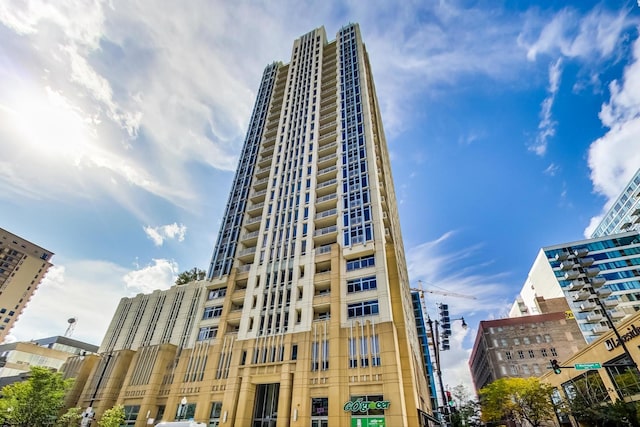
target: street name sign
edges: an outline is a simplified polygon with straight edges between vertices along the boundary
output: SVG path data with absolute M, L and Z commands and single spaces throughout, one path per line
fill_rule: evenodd
M 594 363 L 579 363 L 574 365 L 575 369 L 580 370 L 584 370 L 599 369 L 602 367 L 600 363 Z

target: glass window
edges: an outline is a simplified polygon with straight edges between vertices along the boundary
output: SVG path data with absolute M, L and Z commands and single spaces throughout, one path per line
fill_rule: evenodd
M 324 397 L 318 398 L 312 398 L 311 415 L 313 417 L 319 416 L 324 417 L 328 416 L 328 398 Z
M 201 318 L 205 319 L 208 319 L 220 317 L 222 313 L 222 306 L 216 306 L 212 307 L 206 307 L 204 310 L 203 317 Z
M 347 271 L 350 271 L 358 269 L 370 267 L 375 265 L 375 259 L 373 255 L 365 257 L 347 261 L 347 266 L 346 264 Z
M 371 300 L 347 305 L 347 312 L 348 318 L 358 317 L 378 314 L 379 310 L 378 304 L 378 300 Z
M 362 277 L 364 278 L 352 279 L 347 281 L 347 292 L 351 293 L 363 291 L 372 290 L 377 288 L 377 282 L 375 276 Z
M 128 426 L 131 425 L 131 426 L 135 425 L 140 409 L 140 405 L 125 405 L 124 408 L 125 416 L 124 425 Z
M 222 402 L 212 402 L 210 416 L 209 423 L 208 427 L 218 427 L 220 423 L 221 414 Z
M 607 364 L 606 369 L 612 381 L 616 387 L 616 391 L 619 391 L 622 396 L 632 396 L 640 393 L 640 378 L 637 370 L 632 367 L 633 363 L 625 356 L 606 363 Z
M 212 339 L 216 337 L 218 328 L 217 326 L 211 326 L 209 327 L 204 327 L 200 328 L 198 336 L 198 341 L 206 340 L 208 339 Z

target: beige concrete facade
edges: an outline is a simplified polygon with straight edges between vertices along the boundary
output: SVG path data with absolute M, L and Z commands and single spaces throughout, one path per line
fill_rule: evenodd
M 624 381 L 615 381 L 618 375 L 627 371 L 628 367 L 620 365 L 616 367 L 625 355 L 624 351 L 613 331 L 609 331 L 580 351 L 567 358 L 557 358 L 559 364 L 562 368 L 560 374 L 556 374 L 549 369 L 541 376 L 541 380 L 547 382 L 557 388 L 561 398 L 565 399 L 588 378 L 591 390 L 598 399 L 594 404 L 605 402 L 614 402 L 620 398 L 626 401 L 640 401 L 640 376 L 628 374 Z M 636 366 L 640 361 L 640 312 L 622 322 L 616 326 Z M 598 364 L 602 367 L 595 369 L 589 369 L 587 365 Z M 577 369 L 575 365 L 583 365 L 582 369 Z
M 47 271 L 52 265 L 50 261 L 53 253 L 5 230 L 0 228 L 0 344 L 4 341 L 28 303 Z
M 207 280 L 122 300 L 101 346 L 102 360 L 94 367 L 77 403 L 95 408 L 98 416 L 115 403 L 125 404 L 129 425 L 144 426 L 149 420 L 191 418 L 212 426 L 347 426 L 351 425 L 422 426 L 432 412 L 424 365 L 417 333 L 388 153 L 368 57 L 357 24 L 342 27 L 333 41 L 327 41 L 324 27 L 311 31 L 294 42 L 290 64 L 273 63 L 265 70 Z

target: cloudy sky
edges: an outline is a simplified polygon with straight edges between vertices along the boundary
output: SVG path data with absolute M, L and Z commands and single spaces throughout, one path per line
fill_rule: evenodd
M 331 40 L 344 23 L 359 22 L 371 59 L 391 156 L 411 281 L 432 290 L 476 296 L 476 300 L 427 293 L 428 310 L 436 317 L 436 303 L 449 303 L 453 316 L 464 316 L 471 327 L 465 331 L 455 325 L 451 351 L 442 354 L 446 384 L 469 384 L 467 361 L 479 320 L 503 317 L 517 294 L 540 247 L 583 238 L 640 165 L 640 6 L 635 1 L 404 1 L 189 1 L 11 0 L 0 4 L 0 226 L 56 253 L 53 267 L 12 333 L 19 341 L 64 333 L 70 316 L 79 320 L 73 337 L 99 344 L 120 298 L 171 286 L 177 273 L 195 267 L 207 269 L 263 67 L 274 60 L 289 61 L 293 39 L 323 24 Z

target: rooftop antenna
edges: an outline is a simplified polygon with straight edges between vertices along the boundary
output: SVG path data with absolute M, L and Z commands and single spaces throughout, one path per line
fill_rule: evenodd
M 64 334 L 64 337 L 71 337 L 75 329 L 76 324 L 78 319 L 75 317 L 71 317 L 73 318 L 69 318 L 67 321 L 69 325 Z

